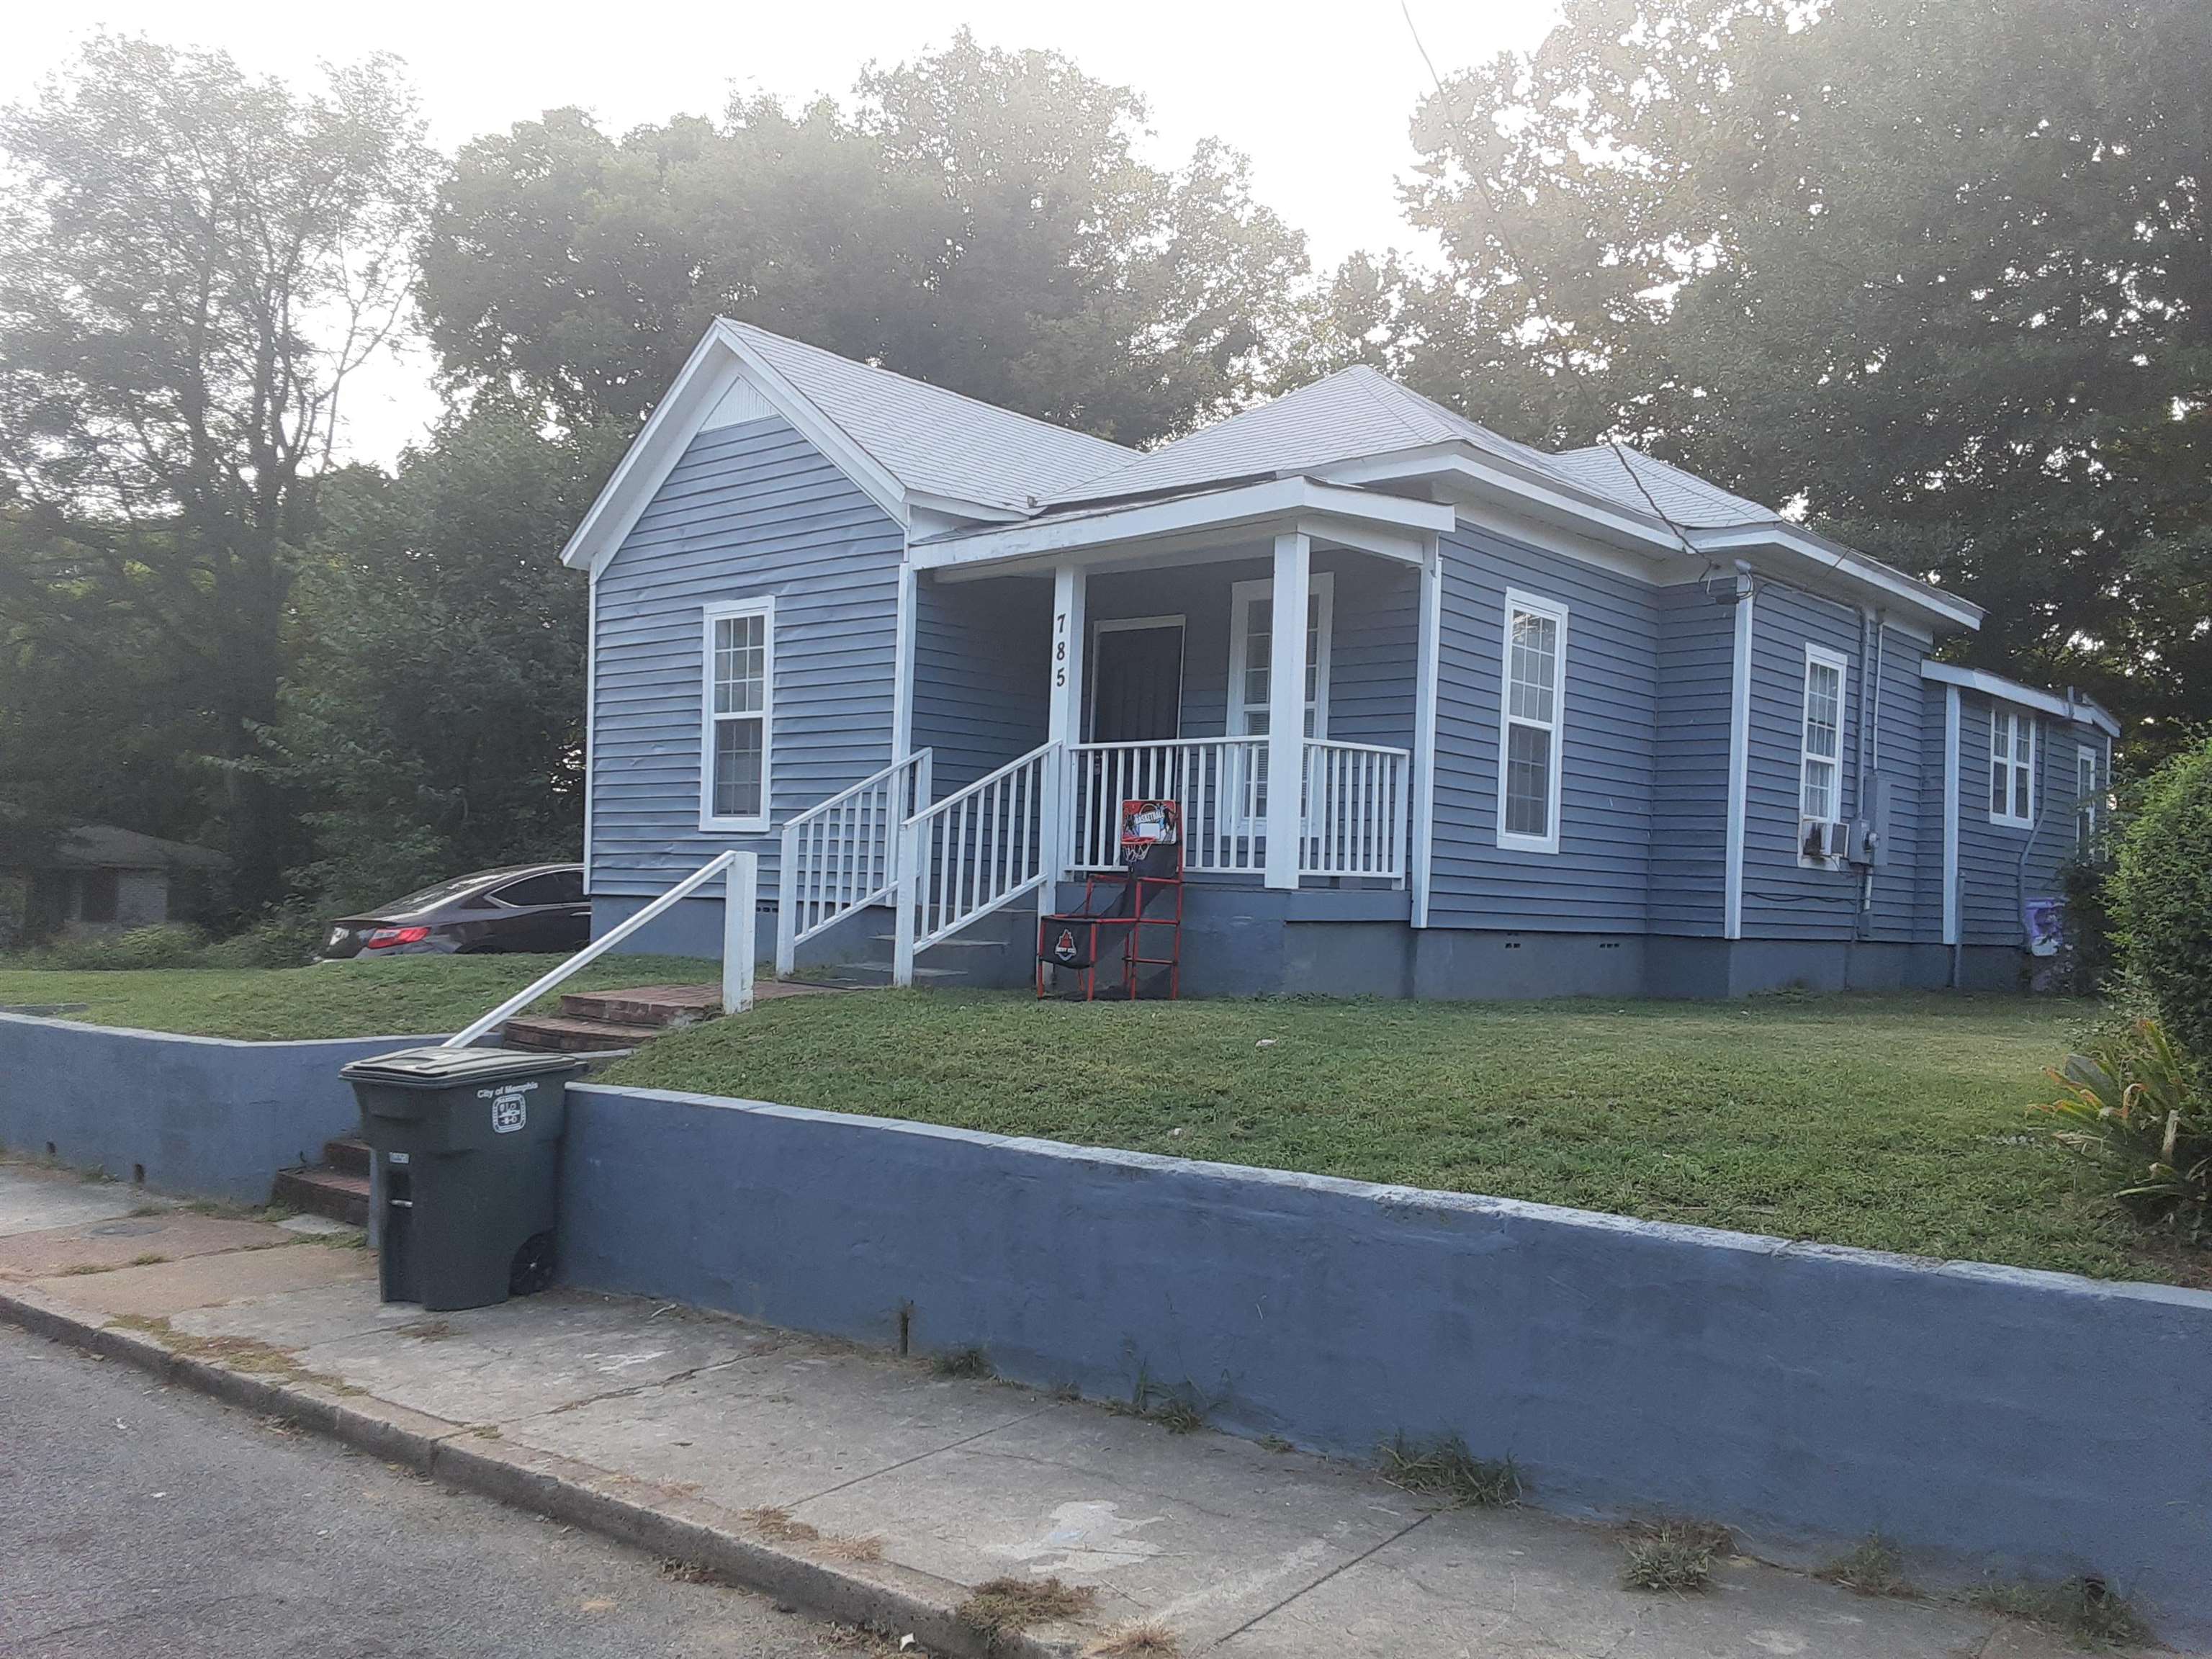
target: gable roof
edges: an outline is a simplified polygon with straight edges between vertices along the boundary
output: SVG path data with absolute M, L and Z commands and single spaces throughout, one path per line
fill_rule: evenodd
M 1212 483 L 1303 472 L 1341 461 L 1450 441 L 1464 442 L 1517 465 L 1547 471 L 1549 459 L 1413 392 L 1367 365 L 1355 365 L 1210 425 L 1116 468 L 1086 478 L 1047 499 L 1048 509 L 1081 502 L 1178 491 Z
M 1553 470 L 1573 482 L 1637 510 L 1649 514 L 1656 507 L 1671 523 L 1692 527 L 1713 528 L 1784 522 L 1781 514 L 1760 503 L 1730 492 L 1701 477 L 1625 445 L 1597 444 L 1547 458 Z
M 71 827 L 54 845 L 49 862 L 57 866 L 151 870 L 176 866 L 212 869 L 222 867 L 228 861 L 222 854 L 203 847 L 172 841 L 112 825 L 84 824 Z
M 1075 482 L 1139 459 L 1138 452 L 1103 439 L 1057 426 L 726 318 L 719 325 L 745 344 L 910 492 L 1026 514 L 1039 501 Z

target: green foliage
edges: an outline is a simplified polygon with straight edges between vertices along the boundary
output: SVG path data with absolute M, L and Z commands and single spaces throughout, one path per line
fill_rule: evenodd
M 1623 1583 L 1626 1588 L 1650 1592 L 1694 1593 L 1709 1589 L 1716 1561 L 1733 1551 L 1733 1537 L 1727 1528 L 1711 1523 L 1668 1520 L 1630 1529 L 1624 1541 Z
M 1412 1442 L 1401 1432 L 1381 1450 L 1381 1462 L 1384 1478 L 1407 1491 L 1456 1507 L 1501 1507 L 1517 1504 L 1524 1494 L 1525 1486 L 1513 1459 L 1489 1460 L 1474 1457 L 1462 1437 L 1454 1433 L 1425 1442 Z
M 1415 118 L 1422 164 L 1407 212 L 1445 253 L 1435 274 L 1362 258 L 1340 271 L 1330 296 L 1336 350 L 1403 368 L 1421 390 L 1528 440 L 1578 443 L 1619 434 L 1775 505 L 1803 494 L 1812 521 L 1912 571 L 1934 573 L 1991 612 L 1967 653 L 2008 670 L 2081 686 L 2133 721 L 2139 750 L 2212 708 L 2212 315 L 2197 275 L 2212 265 L 2212 134 L 2197 117 L 2212 58 L 2212 9 L 2177 0 L 1570 0 L 1541 46 L 1452 76 Z
M 1869 1536 L 1849 1551 L 1820 1568 L 1814 1577 L 1867 1596 L 1911 1597 L 1917 1593 L 1905 1576 L 1902 1553 L 1895 1544 L 1877 1534 Z
M 1969 1598 L 1973 1606 L 2062 1633 L 2081 1650 L 2096 1651 L 2148 1643 L 2152 1634 L 2148 1625 L 2126 1601 L 2096 1577 L 2076 1577 L 2057 1582 L 1996 1583 L 1978 1587 Z
M 249 764 L 258 729 L 275 718 L 293 572 L 327 467 L 339 389 L 401 314 L 413 282 L 408 257 L 433 162 L 410 95 L 388 58 L 331 70 L 315 92 L 248 76 L 226 55 L 98 33 L 33 99 L 0 111 L 0 143 L 11 182 L 0 225 L 0 626 L 11 649 L 0 681 L 10 767 L 21 766 L 46 808 L 177 833 L 223 826 L 238 898 L 256 904 L 275 896 L 294 819 L 290 803 Z
M 9 958 L 10 965 L 69 971 L 106 972 L 196 966 L 201 963 L 206 945 L 203 935 L 192 927 L 172 923 L 113 933 L 57 939 Z
M 2163 765 L 2146 781 L 2134 805 L 2133 817 L 2121 842 L 2109 890 L 2130 971 L 2154 997 L 2171 1036 L 2196 1056 L 2212 1056 L 2212 737 L 2206 737 Z
M 1056 422 L 1139 444 L 1227 409 L 1269 380 L 1297 320 L 1293 286 L 1307 268 L 1303 239 L 1253 200 L 1244 158 L 1208 141 L 1173 172 L 1146 165 L 1134 152 L 1146 112 L 1134 92 L 1091 79 L 1057 52 L 987 50 L 963 30 L 945 51 L 865 74 L 848 107 L 825 98 L 793 112 L 770 98 L 738 99 L 718 122 L 685 117 L 611 139 L 578 110 L 558 110 L 464 147 L 423 247 L 422 308 L 431 338 L 449 369 L 472 385 L 525 389 L 574 428 L 609 422 L 626 434 L 657 398 L 716 313 L 725 313 Z
M 2142 1221 L 2168 1223 L 2201 1241 L 2212 1228 L 2212 1104 L 2198 1074 L 2154 1020 L 2143 1019 L 2124 1034 L 2100 1041 L 2049 1074 L 2062 1088 L 2061 1098 L 2042 1108 L 2052 1119 L 2050 1134 L 2057 1143 L 2089 1163 L 2123 1206 Z
M 2090 998 L 2104 992 L 2118 963 L 2110 908 L 2109 886 L 2113 866 L 2109 846 L 2101 838 L 2068 860 L 2059 872 L 2064 908 L 2063 939 L 2057 965 L 2059 987 L 2069 994 Z

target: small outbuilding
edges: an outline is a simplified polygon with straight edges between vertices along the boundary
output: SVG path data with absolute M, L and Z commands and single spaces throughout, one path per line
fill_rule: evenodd
M 227 863 L 222 855 L 210 849 L 110 825 L 85 824 L 68 830 L 46 854 L 27 858 L 4 874 L 21 889 L 21 932 L 26 938 L 78 937 L 155 926 L 172 919 L 173 884 L 181 874 L 216 872 Z

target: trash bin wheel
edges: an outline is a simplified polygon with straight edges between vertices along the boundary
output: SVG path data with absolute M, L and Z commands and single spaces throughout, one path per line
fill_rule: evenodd
M 550 1287 L 554 1279 L 554 1235 L 549 1231 L 532 1235 L 516 1250 L 510 1267 L 509 1294 L 521 1296 L 538 1293 Z

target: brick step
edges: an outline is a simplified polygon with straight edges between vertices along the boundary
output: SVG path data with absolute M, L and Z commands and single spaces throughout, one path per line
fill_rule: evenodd
M 525 1017 L 509 1020 L 500 1031 L 503 1047 L 535 1051 L 583 1054 L 633 1048 L 666 1029 L 661 1025 L 562 1015 Z
M 340 1173 L 367 1177 L 371 1170 L 372 1151 L 366 1142 L 356 1138 L 335 1138 L 325 1142 L 323 1150 L 324 1164 Z
M 368 1174 L 350 1174 L 325 1166 L 307 1166 L 279 1171 L 273 1184 L 272 1202 L 300 1212 L 314 1214 L 356 1226 L 367 1226 L 370 1211 L 370 1184 Z
M 653 985 L 602 991 L 564 994 L 561 999 L 560 1015 L 568 1018 L 657 1028 L 688 1024 L 720 1016 L 721 1007 L 720 986 L 711 985 Z

